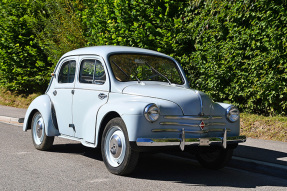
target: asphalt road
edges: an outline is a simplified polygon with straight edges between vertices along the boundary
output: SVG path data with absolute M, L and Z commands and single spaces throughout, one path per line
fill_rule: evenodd
M 53 149 L 48 152 L 39 151 L 34 148 L 31 138 L 31 131 L 23 132 L 21 127 L 17 126 L 0 123 L 0 138 L 1 142 L 0 147 L 0 190 L 86 190 L 154 190 L 251 190 L 286 190 L 287 186 L 287 179 L 241 170 L 235 167 L 229 167 L 219 170 L 208 170 L 203 168 L 196 162 L 187 158 L 164 154 L 146 154 L 142 155 L 135 173 L 128 177 L 117 176 L 108 172 L 102 160 L 99 150 L 85 147 L 76 142 L 57 138 L 55 140 Z

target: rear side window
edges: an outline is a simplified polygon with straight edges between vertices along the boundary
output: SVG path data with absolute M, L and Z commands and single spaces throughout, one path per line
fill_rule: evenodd
M 67 61 L 63 63 L 62 67 L 61 67 L 58 79 L 59 84 L 60 83 L 72 83 L 74 82 L 76 67 L 76 61 L 72 60 L 71 61 Z
M 97 60 L 91 59 L 87 59 L 82 61 L 80 71 L 80 75 L 79 79 L 80 83 L 96 84 L 100 85 L 104 84 L 106 80 L 106 76 L 104 68 L 101 62 Z

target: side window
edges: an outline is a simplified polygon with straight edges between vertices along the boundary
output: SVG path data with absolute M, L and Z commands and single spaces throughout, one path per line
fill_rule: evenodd
M 101 62 L 97 60 L 89 59 L 85 60 L 83 60 L 81 64 L 79 81 L 82 83 L 96 84 L 101 85 L 105 83 L 106 79 L 105 71 L 103 66 Z
M 60 71 L 58 79 L 59 84 L 60 83 L 72 83 L 74 82 L 76 67 L 76 61 L 68 61 L 64 63 L 61 68 Z

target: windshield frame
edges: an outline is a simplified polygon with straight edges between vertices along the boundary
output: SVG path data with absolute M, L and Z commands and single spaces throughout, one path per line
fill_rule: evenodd
M 148 53 L 140 52 L 117 52 L 115 53 L 111 53 L 107 56 L 109 65 L 110 65 L 112 75 L 116 81 L 121 83 L 132 82 L 138 82 L 139 80 L 134 79 L 136 80 L 121 81 L 117 79 L 115 74 L 114 73 L 112 65 L 114 65 L 113 64 L 110 57 L 114 55 L 143 55 L 157 57 L 165 59 L 167 59 L 173 63 L 178 73 L 179 77 L 181 81 L 181 83 L 171 83 L 173 84 L 180 85 L 184 85 L 186 84 L 186 80 L 183 73 L 182 69 L 176 61 L 176 60 L 171 57 L 170 57 L 166 55 L 160 55 Z M 166 81 L 141 80 L 139 81 L 148 82 L 153 82 L 166 83 L 170 83 Z

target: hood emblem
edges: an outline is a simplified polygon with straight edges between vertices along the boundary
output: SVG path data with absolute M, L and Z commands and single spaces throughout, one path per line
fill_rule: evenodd
M 205 124 L 202 120 L 200 124 L 201 125 L 199 125 L 202 130 L 203 130 L 204 126 L 205 128 Z

